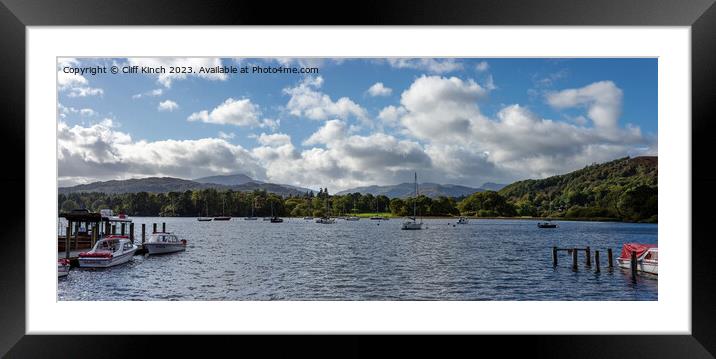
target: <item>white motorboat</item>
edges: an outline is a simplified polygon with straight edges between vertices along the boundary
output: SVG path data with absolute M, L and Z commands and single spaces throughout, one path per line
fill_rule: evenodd
M 658 275 L 658 248 L 657 244 L 624 243 L 621 254 L 617 259 L 617 262 L 620 268 L 627 269 L 631 269 L 631 256 L 632 252 L 636 252 L 637 271 L 654 275 Z
M 335 219 L 328 217 L 323 217 L 316 220 L 315 223 L 326 224 L 333 224 L 335 223 Z
M 79 266 L 83 268 L 100 268 L 109 267 L 125 263 L 129 261 L 137 250 L 138 246 L 134 245 L 127 236 L 112 235 L 99 240 L 90 252 L 81 252 L 78 257 Z
M 402 225 L 401 230 L 422 230 L 423 225 L 422 220 L 419 222 L 417 222 L 416 217 L 417 209 L 416 205 L 418 196 L 417 173 L 415 173 L 415 198 L 413 199 L 413 203 L 414 211 L 413 216 L 408 218 Z
M 70 261 L 67 259 L 63 258 L 57 260 L 57 265 L 58 277 L 63 277 L 68 275 L 70 268 Z
M 302 219 L 307 220 L 312 220 L 315 218 L 311 216 L 307 216 Z
M 469 220 L 465 217 L 460 217 L 457 222 L 457 224 L 468 224 L 469 222 Z
M 186 248 L 187 241 L 183 239 L 179 239 L 176 235 L 169 233 L 159 232 L 152 234 L 144 245 L 150 255 L 153 254 L 158 254 L 171 253 L 185 250 Z
M 344 219 L 347 221 L 358 221 L 360 218 L 356 216 L 348 216 Z

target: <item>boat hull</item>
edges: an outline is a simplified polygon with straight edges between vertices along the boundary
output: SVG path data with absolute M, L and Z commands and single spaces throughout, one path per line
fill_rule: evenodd
M 405 223 L 404 222 L 401 228 L 403 230 L 422 230 L 422 223 L 408 222 Z
M 79 266 L 82 268 L 105 268 L 114 266 L 125 263 L 132 259 L 133 256 L 137 249 L 136 245 L 132 250 L 129 250 L 119 255 L 110 258 L 98 257 L 78 257 Z
M 658 262 L 645 260 L 637 260 L 637 271 L 640 272 L 656 275 L 658 275 Z M 629 259 L 617 258 L 617 262 L 619 267 L 623 269 L 631 269 L 631 260 Z
M 147 250 L 150 255 L 155 254 L 161 254 L 172 253 L 186 250 L 186 246 L 181 243 L 145 243 L 144 246 Z

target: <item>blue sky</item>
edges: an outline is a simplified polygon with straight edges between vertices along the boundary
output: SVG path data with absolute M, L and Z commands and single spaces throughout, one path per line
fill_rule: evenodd
M 262 180 L 316 188 L 322 186 L 339 189 L 368 184 L 390 184 L 410 181 L 412 172 L 417 170 L 422 181 L 478 186 L 487 181 L 507 183 L 518 179 L 546 177 L 627 155 L 657 154 L 657 59 L 245 59 L 119 58 L 115 59 L 60 59 L 58 66 L 58 121 L 60 186 L 101 180 L 157 176 L 192 178 L 215 174 L 244 173 Z M 210 76 L 178 76 L 149 74 L 71 74 L 68 69 L 109 66 L 191 66 L 195 71 L 202 66 L 317 67 L 318 74 L 238 74 Z

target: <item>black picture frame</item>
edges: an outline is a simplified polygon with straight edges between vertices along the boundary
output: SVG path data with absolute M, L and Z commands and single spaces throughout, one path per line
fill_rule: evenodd
M 25 335 L 25 225 L 34 221 L 25 211 L 25 192 L 32 190 L 25 185 L 25 131 L 25 30 L 27 26 L 146 25 L 490 25 L 515 26 L 525 25 L 574 26 L 691 26 L 692 76 L 692 184 L 692 208 L 683 209 L 692 213 L 692 238 L 683 238 L 692 244 L 692 335 L 601 336 L 597 335 L 560 336 L 464 336 L 446 339 L 447 344 L 435 349 L 422 339 L 418 345 L 405 338 L 335 337 L 341 352 L 328 352 L 340 356 L 384 354 L 414 350 L 445 356 L 465 348 L 465 343 L 487 354 L 486 346 L 499 349 L 503 355 L 518 352 L 535 357 L 576 357 L 580 358 L 647 357 L 712 358 L 716 351 L 716 296 L 714 292 L 716 280 L 706 223 L 709 215 L 706 205 L 716 200 L 712 189 L 716 183 L 716 174 L 709 170 L 711 147 L 709 138 L 716 126 L 712 116 L 716 91 L 716 9 L 713 0 L 683 2 L 679 0 L 542 0 L 524 1 L 516 0 L 364 1 L 347 4 L 298 6 L 294 3 L 284 5 L 264 2 L 147 0 L 102 1 L 80 0 L 0 0 L 0 85 L 3 89 L 0 104 L 3 139 L 0 144 L 5 169 L 0 176 L 7 195 L 2 217 L 2 248 L 0 254 L 0 356 L 17 357 L 127 357 L 151 345 L 151 336 L 132 336 L 130 346 L 117 346 L 114 336 L 52 336 Z M 191 339 L 192 347 L 164 348 L 188 355 L 198 349 L 204 358 L 236 344 L 236 337 L 203 337 Z M 272 346 L 271 354 L 293 355 L 300 352 L 328 350 L 322 338 L 304 337 L 281 340 L 295 345 Z M 377 349 L 376 339 L 390 344 L 387 348 Z M 584 314 L 575 314 L 585 320 L 601 320 Z M 640 313 L 633 313 L 634 320 L 640 320 Z M 689 119 L 665 119 L 660 121 Z

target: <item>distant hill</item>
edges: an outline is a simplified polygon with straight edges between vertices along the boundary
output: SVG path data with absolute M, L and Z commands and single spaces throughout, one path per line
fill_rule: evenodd
M 345 190 L 335 194 L 342 195 L 350 193 L 356 193 L 378 195 L 384 195 L 390 198 L 406 198 L 414 196 L 414 183 L 403 183 L 395 185 L 378 186 L 376 185 Z M 466 196 L 476 192 L 480 192 L 485 189 L 449 184 L 423 183 L 419 185 L 419 193 L 432 198 L 436 198 L 441 196 L 448 197 L 457 197 Z
M 249 182 L 253 182 L 260 183 L 260 181 L 257 181 L 248 176 L 244 174 L 235 174 L 231 175 L 221 175 L 198 178 L 193 181 L 200 183 L 211 183 L 225 185 L 230 186 L 237 185 L 241 185 Z
M 486 191 L 498 191 L 507 186 L 506 184 L 501 184 L 489 182 L 485 182 L 480 188 Z
M 61 187 L 57 189 L 60 194 L 65 194 L 81 192 L 99 192 L 109 194 L 130 193 L 147 192 L 152 193 L 183 192 L 187 190 L 195 190 L 199 189 L 212 188 L 220 190 L 251 191 L 258 189 L 284 196 L 302 194 L 310 190 L 292 186 L 255 181 L 244 175 L 232 175 L 228 176 L 219 176 L 207 177 L 199 179 L 203 181 L 216 180 L 224 183 L 205 182 L 193 181 L 170 177 L 153 177 L 137 179 L 119 180 L 114 180 L 78 185 L 70 187 Z M 243 181 L 245 176 L 250 181 Z M 232 181 L 238 184 L 231 184 Z

